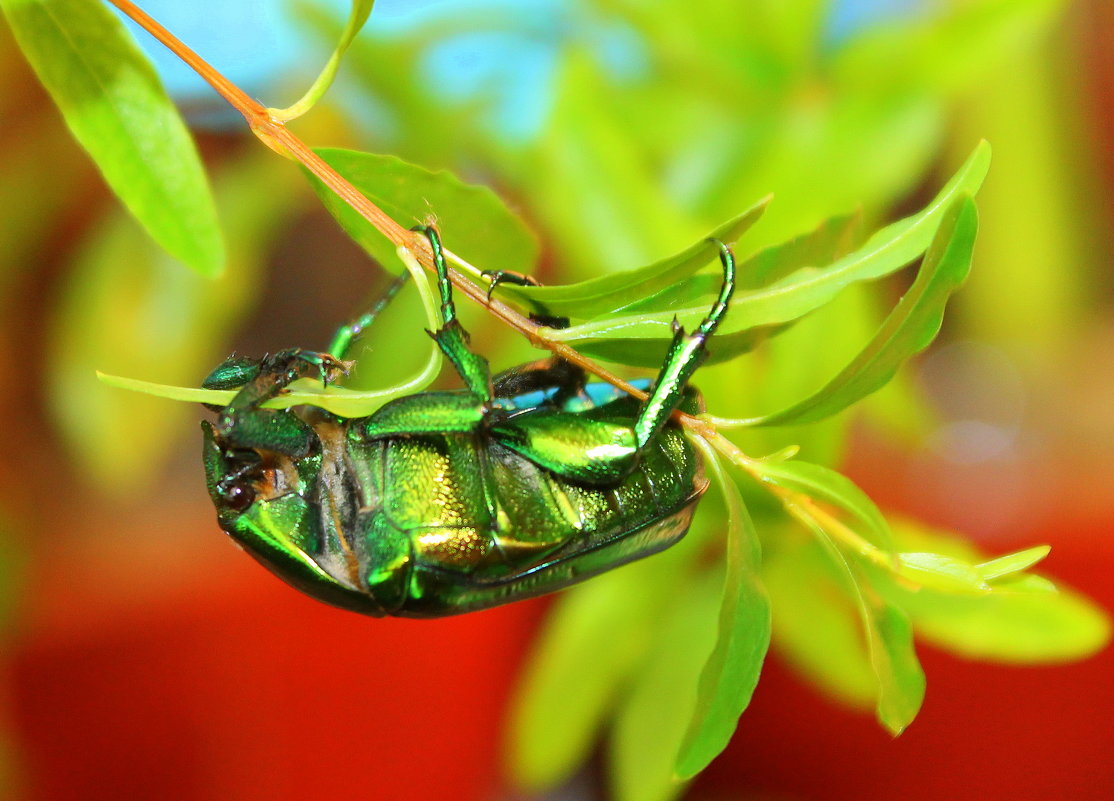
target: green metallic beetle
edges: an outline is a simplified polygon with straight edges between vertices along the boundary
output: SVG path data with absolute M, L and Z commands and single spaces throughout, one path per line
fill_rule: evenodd
M 556 358 L 530 364 L 490 377 L 487 359 L 470 351 L 467 335 L 457 318 L 439 238 L 434 228 L 421 227 L 435 255 L 443 325 L 432 337 L 465 382 L 461 390 L 423 392 L 393 400 L 368 417 L 345 419 L 308 405 L 278 411 L 260 407 L 297 379 L 309 376 L 332 382 L 347 370 L 344 358 L 351 342 L 370 324 L 385 302 L 338 332 L 328 353 L 291 349 L 255 360 L 231 356 L 205 379 L 205 388 L 240 389 L 213 424 L 203 422 L 205 472 L 220 526 L 250 554 L 291 585 L 326 603 L 374 616 L 438 617 L 476 610 L 547 593 L 668 547 L 686 534 L 698 500 L 708 486 L 698 452 L 670 417 L 675 409 L 697 414 L 702 408 L 700 396 L 686 384 L 706 355 L 705 344 L 723 318 L 734 287 L 734 260 L 729 248 L 718 242 L 725 277 L 717 301 L 692 335 L 677 326 L 664 363 L 644 403 L 605 384 L 586 384 L 582 369 Z M 491 281 L 530 281 L 514 274 L 496 273 Z M 549 325 L 568 324 L 560 318 L 538 318 Z

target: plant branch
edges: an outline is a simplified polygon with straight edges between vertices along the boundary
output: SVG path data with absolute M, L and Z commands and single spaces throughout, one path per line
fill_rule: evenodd
M 712 428 L 701 434 L 712 446 L 753 479 L 764 489 L 778 499 L 788 515 L 809 527 L 817 526 L 846 548 L 882 568 L 891 570 L 895 567 L 894 556 L 876 547 L 827 510 L 817 505 L 811 496 L 771 483 L 762 469 L 760 460 L 747 456 L 729 440 Z
M 107 0 L 170 50 L 207 82 L 232 106 L 243 115 L 252 132 L 265 144 L 279 154 L 298 161 L 396 246 L 407 247 L 427 270 L 435 271 L 432 254 L 424 237 L 402 226 L 361 193 L 270 113 L 266 107 L 245 93 L 155 20 L 129 0 Z M 544 335 L 543 328 L 501 301 L 487 298 L 485 291 L 450 266 L 449 277 L 453 284 L 472 300 L 525 336 L 533 345 L 547 349 L 559 357 L 575 364 L 605 381 L 640 399 L 645 399 L 646 394 L 565 344 L 551 340 Z M 477 275 L 481 272 L 446 249 L 447 259 Z M 703 429 L 706 425 L 686 414 L 678 418 L 691 427 Z
M 321 158 L 266 108 L 225 77 L 130 0 L 108 0 L 169 49 L 206 81 L 232 106 L 243 115 L 251 131 L 272 150 L 301 164 L 396 246 L 407 248 L 427 270 L 435 271 L 432 253 L 425 237 L 402 226 L 371 201 Z M 890 565 L 890 558 L 816 504 L 810 497 L 764 481 L 759 461 L 747 456 L 734 444 L 716 431 L 717 418 L 710 416 L 696 417 L 676 410 L 674 419 L 749 474 L 780 501 L 788 514 L 807 524 L 819 525 L 847 548 L 882 566 Z M 535 346 L 550 350 L 558 357 L 573 363 L 631 395 L 644 400 L 647 395 L 569 346 L 544 336 L 545 329 L 503 302 L 492 299 L 474 282 L 464 278 L 458 270 L 450 267 L 449 278 L 456 288 L 527 338 Z M 476 277 L 480 271 L 446 249 L 446 259 Z

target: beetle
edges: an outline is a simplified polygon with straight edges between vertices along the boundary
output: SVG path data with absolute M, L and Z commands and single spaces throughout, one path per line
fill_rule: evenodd
M 481 609 L 554 591 L 673 545 L 688 531 L 697 502 L 708 486 L 698 450 L 670 418 L 676 409 L 692 414 L 702 411 L 702 399 L 687 383 L 706 355 L 706 343 L 725 315 L 736 279 L 731 249 L 717 241 L 724 277 L 717 300 L 692 334 L 677 325 L 665 359 L 643 402 L 606 384 L 587 383 L 583 369 L 556 357 L 518 367 L 492 377 L 486 359 L 470 349 L 468 336 L 457 317 L 440 238 L 434 227 L 419 226 L 433 253 L 441 302 L 441 328 L 430 334 L 464 382 L 460 390 L 422 392 L 392 400 L 367 417 L 342 418 L 311 405 L 279 410 L 261 407 L 301 377 L 316 377 L 328 384 L 347 372 L 349 346 L 371 323 L 388 298 L 359 320 L 340 329 L 327 353 L 292 348 L 258 359 L 231 356 L 206 377 L 205 388 L 239 389 L 213 422 L 203 421 L 203 458 L 207 485 L 221 528 L 261 563 L 294 587 L 326 603 L 373 616 L 438 617 Z M 513 273 L 492 273 L 492 283 L 533 281 Z M 568 325 L 563 318 L 536 318 L 552 326 Z

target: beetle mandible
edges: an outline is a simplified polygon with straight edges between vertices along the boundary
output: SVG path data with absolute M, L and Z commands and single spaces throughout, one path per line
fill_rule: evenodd
M 261 408 L 299 377 L 317 377 L 329 383 L 346 371 L 345 357 L 352 342 L 370 325 L 392 292 L 369 313 L 338 331 L 328 352 L 289 349 L 257 360 L 231 356 L 206 377 L 205 388 L 239 390 L 213 423 L 203 422 L 203 456 L 207 485 L 222 529 L 280 578 L 321 601 L 373 616 L 439 617 L 485 608 L 554 591 L 672 545 L 687 532 L 698 500 L 708 486 L 698 451 L 670 418 L 676 408 L 692 414 L 703 410 L 699 393 L 687 383 L 706 355 L 706 342 L 723 318 L 734 289 L 735 263 L 729 247 L 716 241 L 723 269 L 721 292 L 705 318 L 691 334 L 677 326 L 662 367 L 642 402 L 606 384 L 587 383 L 583 369 L 556 357 L 514 368 L 491 378 L 486 358 L 470 350 L 468 336 L 457 317 L 439 235 L 433 227 L 414 228 L 428 238 L 437 271 L 443 325 L 431 334 L 464 383 L 460 390 L 423 392 L 391 400 L 368 417 L 344 419 L 311 405 L 279 410 Z M 511 273 L 493 273 L 492 281 L 533 282 Z M 563 318 L 542 318 L 548 326 L 568 325 Z

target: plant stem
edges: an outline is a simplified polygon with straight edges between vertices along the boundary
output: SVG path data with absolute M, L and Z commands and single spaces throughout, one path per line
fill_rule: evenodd
M 407 247 L 427 270 L 435 271 L 432 254 L 424 237 L 405 228 L 372 202 L 322 159 L 264 107 L 214 68 L 160 24 L 129 0 L 107 0 L 170 50 L 207 82 L 232 106 L 243 115 L 252 132 L 265 144 L 279 154 L 298 161 L 395 245 Z M 570 346 L 549 339 L 542 333 L 544 329 L 506 304 L 487 297 L 485 291 L 450 266 L 449 277 L 453 284 L 468 297 L 523 335 L 535 346 L 544 348 L 643 401 L 647 395 L 613 373 L 580 354 Z M 446 249 L 445 255 L 451 261 L 477 276 L 481 272 Z M 695 420 L 687 415 L 681 415 L 680 420 Z M 705 424 L 695 421 L 696 427 L 703 428 Z
M 266 108 L 229 80 L 130 0 L 108 0 L 170 50 L 207 82 L 232 106 L 243 115 L 251 131 L 272 150 L 301 164 L 396 246 L 407 248 L 426 269 L 435 272 L 432 253 L 425 237 L 409 230 L 389 216 L 321 158 Z M 836 518 L 815 504 L 810 497 L 772 484 L 764 480 L 758 461 L 747 456 L 735 445 L 716 431 L 715 422 L 720 419 L 708 416 L 701 419 L 675 410 L 674 419 L 746 472 L 779 499 L 788 514 L 804 522 L 817 524 L 845 546 L 883 567 L 891 564 L 888 557 Z M 523 335 L 535 346 L 550 350 L 558 357 L 571 362 L 633 396 L 645 401 L 647 395 L 569 346 L 545 337 L 544 329 L 503 302 L 488 298 L 485 291 L 450 266 L 449 277 L 456 288 Z M 481 271 L 446 249 L 446 258 L 477 278 Z
M 810 496 L 772 483 L 766 479 L 766 475 L 761 468 L 761 461 L 748 456 L 722 435 L 712 429 L 701 435 L 709 444 L 752 478 L 762 487 L 776 497 L 788 514 L 808 527 L 816 525 L 845 547 L 881 567 L 889 569 L 894 567 L 893 557 L 863 538 L 835 516 L 816 504 Z

